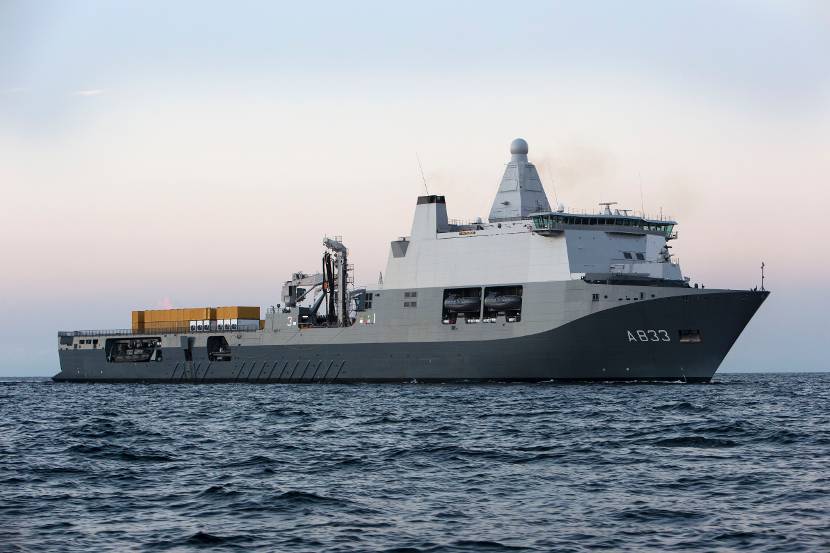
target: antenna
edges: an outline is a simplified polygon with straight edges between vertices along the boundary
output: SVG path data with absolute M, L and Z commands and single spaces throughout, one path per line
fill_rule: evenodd
M 641 216 L 645 218 L 644 209 L 643 187 L 642 185 L 642 177 L 640 172 L 638 172 L 639 187 L 640 191 L 641 201 Z
M 427 182 L 425 178 L 421 162 L 417 152 L 416 153 L 416 157 L 418 164 L 420 172 L 421 177 L 425 188 L 426 194 L 429 195 L 428 187 L 427 186 Z
M 556 191 L 555 184 L 550 174 L 549 165 L 547 160 L 544 161 L 545 168 L 545 172 L 549 182 L 550 182 L 552 191 L 554 196 L 555 202 L 557 205 L 560 203 L 558 199 L 558 195 Z
M 761 291 L 765 290 L 764 286 L 765 274 L 765 263 L 762 261 L 760 269 L 761 269 Z

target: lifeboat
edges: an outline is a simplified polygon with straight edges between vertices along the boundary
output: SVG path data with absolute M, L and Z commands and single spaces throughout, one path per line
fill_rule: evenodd
M 521 309 L 522 297 L 517 295 L 490 295 L 485 298 L 484 303 L 486 309 L 492 311 L 502 311 L 519 310 Z
M 480 297 L 463 297 L 455 295 L 451 295 L 444 300 L 444 307 L 447 311 L 457 313 L 477 313 L 480 311 L 481 301 Z

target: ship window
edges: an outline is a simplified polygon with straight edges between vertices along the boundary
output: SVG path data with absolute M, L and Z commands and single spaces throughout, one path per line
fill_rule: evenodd
M 702 342 L 702 338 L 700 330 L 679 330 L 679 341 L 682 343 L 698 343 Z
M 592 301 L 599 301 L 599 294 L 592 294 Z
M 636 258 L 639 260 L 644 260 L 644 254 L 642 253 L 636 253 Z
M 623 252 L 625 259 L 632 259 L 632 256 L 630 252 Z

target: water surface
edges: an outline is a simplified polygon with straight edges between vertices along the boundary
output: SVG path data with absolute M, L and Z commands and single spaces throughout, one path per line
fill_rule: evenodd
M 58 384 L 36 379 L 0 380 L 0 550 L 186 551 L 195 549 L 301 551 L 491 551 L 684 550 L 816 551 L 830 548 L 830 374 L 719 375 L 713 384 L 273 385 L 138 385 Z

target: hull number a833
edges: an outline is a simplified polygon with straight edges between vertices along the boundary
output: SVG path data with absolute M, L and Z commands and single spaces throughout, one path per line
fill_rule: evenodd
M 627 337 L 629 342 L 670 342 L 671 340 L 668 332 L 664 329 L 639 329 L 635 330 L 627 330 Z

